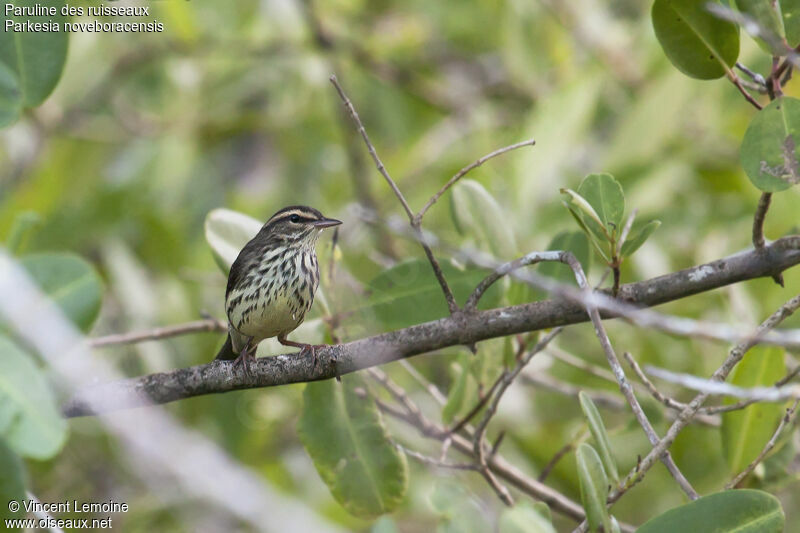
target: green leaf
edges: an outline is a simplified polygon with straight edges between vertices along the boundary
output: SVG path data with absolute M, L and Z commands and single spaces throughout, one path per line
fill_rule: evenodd
M 512 260 L 517 254 L 517 247 L 513 230 L 514 225 L 507 222 L 507 210 L 503 209 L 491 194 L 478 182 L 468 179 L 461 179 L 452 189 L 450 193 L 450 204 L 452 217 L 457 230 L 463 235 L 474 238 L 482 248 L 489 251 L 492 255 L 500 260 Z
M 780 11 L 781 5 L 775 0 L 735 0 L 735 4 L 739 10 L 753 20 L 758 26 L 757 35 L 752 35 L 761 48 L 773 55 L 781 56 L 786 54 L 788 49 L 784 42 L 784 26 Z M 743 29 L 748 30 L 749 25 L 745 25 Z
M 488 520 L 485 514 L 475 503 L 473 495 L 461 485 L 445 479 L 439 479 L 434 482 L 434 487 L 430 494 L 429 499 L 432 508 L 440 519 L 436 529 L 437 533 L 483 533 L 492 529 L 493 524 L 489 524 Z
M 587 422 L 597 448 L 605 470 L 615 485 L 619 480 L 617 466 L 612 454 L 611 447 L 607 432 L 598 410 L 594 403 L 588 395 L 581 391 L 579 394 L 580 405 Z
M 442 419 L 444 423 L 450 424 L 458 414 L 465 414 L 474 404 L 477 400 L 477 384 L 470 371 L 470 355 L 464 353 L 460 354 L 458 362 L 451 365 L 452 380 L 448 393 L 447 401 L 442 410 Z
M 754 490 L 730 490 L 705 496 L 689 503 L 670 510 L 648 521 L 638 529 L 636 533 L 673 533 L 679 531 L 712 531 L 716 533 L 779 533 L 783 531 L 785 518 L 779 501 L 773 496 L 765 492 Z
M 773 433 L 784 411 L 781 404 L 759 402 L 740 410 L 723 413 L 721 430 L 723 450 L 732 474 L 737 474 L 756 458 Z M 730 379 L 731 384 L 745 388 L 774 385 L 785 373 L 784 353 L 781 348 L 775 347 L 757 346 L 751 350 L 735 369 Z M 728 399 L 725 403 L 734 403 L 736 400 Z
M 92 265 L 77 255 L 65 252 L 47 252 L 27 255 L 20 258 L 20 262 L 43 292 L 56 303 L 65 315 L 85 333 L 90 330 L 99 313 L 102 301 L 103 287 L 99 276 Z
M 742 167 L 750 180 L 759 189 L 766 192 L 776 192 L 785 190 L 800 181 L 800 166 L 798 162 L 798 150 L 797 143 L 800 139 L 800 100 L 789 97 L 782 97 L 775 100 L 756 114 L 746 131 L 742 143 L 740 153 Z
M 591 204 L 582 196 L 578 193 L 570 189 L 561 189 L 560 192 L 568 196 L 570 212 L 577 218 L 580 218 L 582 229 L 586 230 L 588 227 L 587 235 L 594 236 L 602 242 L 608 241 L 607 231 L 604 222 Z
M 790 47 L 795 47 L 800 41 L 800 0 L 781 0 L 780 5 L 785 33 L 785 37 Z
M 24 465 L 20 459 L 8 446 L 1 437 L 0 440 L 0 503 L 0 523 L 4 523 L 6 519 L 23 519 L 26 513 L 22 504 L 16 512 L 9 510 L 9 503 L 13 500 L 21 504 L 26 499 Z
M 408 483 L 407 465 L 405 455 L 398 451 L 390 441 L 381 416 L 373 401 L 358 394 L 356 389 L 366 390 L 366 385 L 359 375 L 352 374 L 342 377 L 342 383 L 331 380 L 309 383 L 305 388 L 303 409 L 298 425 L 299 436 L 312 459 L 318 472 L 336 500 L 351 514 L 363 517 L 371 517 L 390 512 L 403 501 Z
M 23 246 L 25 238 L 34 227 L 41 223 L 41 217 L 34 211 L 25 211 L 18 214 L 15 218 L 6 241 L 6 248 L 13 254 L 18 254 Z
M 604 531 L 611 531 L 610 518 L 606 506 L 609 483 L 600 458 L 595 449 L 590 444 L 580 443 L 576 451 L 576 458 L 578 474 L 580 483 L 581 499 L 591 531 L 596 532 L 602 526 Z
M 14 73 L 17 79 L 23 107 L 34 107 L 40 105 L 54 89 L 61 75 L 67 56 L 68 37 L 66 32 L 23 32 L 5 31 L 0 33 L 0 61 Z M 60 14 L 60 10 L 64 3 L 60 0 L 19 0 L 13 4 L 19 7 L 25 6 L 29 7 L 38 4 L 56 8 L 58 12 L 55 16 L 21 17 L 6 16 L 3 23 L 5 28 L 6 20 L 11 19 L 21 23 L 26 21 L 46 23 L 52 21 L 59 24 L 62 31 L 64 19 Z
M 699 79 L 713 79 L 722 77 L 737 60 L 739 52 L 739 34 L 737 25 L 712 15 L 707 8 L 708 0 L 656 0 L 653 5 L 651 15 L 656 36 L 667 57 L 676 68 L 688 76 Z
M 13 71 L 5 64 L 0 61 L 0 127 L 4 127 L 13 123 L 19 118 L 22 110 L 22 96 L 19 86 L 19 81 Z
M 206 240 L 210 247 L 215 260 L 217 264 L 226 276 L 242 248 L 256 235 L 263 225 L 261 222 L 247 215 L 229 209 L 219 208 L 209 212 L 205 220 L 204 227 Z
M 541 514 L 534 506 L 527 502 L 520 502 L 510 508 L 504 508 L 500 516 L 499 523 L 499 533 L 556 533 L 556 529 L 553 526 L 549 517 Z
M 573 218 L 584 233 L 588 240 L 604 261 L 608 263 L 611 261 L 601 245 L 608 242 L 606 236 L 601 233 L 600 226 L 593 222 L 592 223 L 597 229 L 594 231 L 590 231 L 583 219 L 581 215 L 574 206 L 564 201 L 563 204 L 568 210 Z
M 591 205 L 599 217 L 603 226 L 610 232 L 616 230 L 617 232 L 621 231 L 621 225 L 625 207 L 625 201 L 622 188 L 618 181 L 610 174 L 604 173 L 600 174 L 590 174 L 586 176 L 580 185 L 577 192 Z
M 447 316 L 449 312 L 440 286 L 428 261 L 420 259 L 412 259 L 401 263 L 381 272 L 368 285 L 370 296 L 362 312 L 372 312 L 389 329 L 397 329 Z M 474 267 L 460 269 L 447 261 L 441 261 L 440 265 L 444 276 L 453 292 L 457 302 L 463 304 L 474 289 L 486 276 L 490 271 Z M 502 295 L 502 284 L 498 282 L 488 289 L 479 303 L 480 310 L 498 306 Z
M 21 455 L 37 459 L 47 459 L 55 455 L 61 448 L 65 441 L 67 433 L 67 424 L 60 414 L 48 384 L 40 369 L 32 362 L 31 358 L 6 337 L 0 336 L 0 403 L 14 410 L 14 419 L 7 426 L 2 434 L 11 448 Z
M 635 251 L 639 249 L 661 224 L 660 220 L 654 220 L 640 226 L 635 224 L 626 240 L 623 244 L 620 252 L 623 257 L 630 257 Z

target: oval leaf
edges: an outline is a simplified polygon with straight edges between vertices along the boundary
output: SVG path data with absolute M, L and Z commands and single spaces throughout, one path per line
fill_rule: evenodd
M 21 455 L 37 459 L 48 459 L 59 451 L 65 441 L 67 433 L 67 425 L 59 412 L 48 384 L 39 368 L 32 362 L 31 358 L 6 337 L 0 336 L 0 403 L 11 407 L 15 412 L 14 418 L 2 434 L 11 448 Z
M 735 4 L 739 10 L 757 24 L 757 31 L 752 35 L 764 50 L 774 55 L 781 56 L 787 53 L 787 47 L 784 42 L 784 27 L 782 18 L 779 12 L 780 6 L 776 0 L 736 0 Z M 748 30 L 751 25 L 745 24 L 743 29 Z
M 550 518 L 544 516 L 532 505 L 527 502 L 520 502 L 510 508 L 504 508 L 500 516 L 499 523 L 499 533 L 556 533 L 556 529 L 553 526 Z
M 598 410 L 591 398 L 585 392 L 581 391 L 579 397 L 581 408 L 588 423 L 590 431 L 596 445 L 605 470 L 615 484 L 618 482 L 619 478 L 617 467 L 611 451 L 611 447 L 607 432 Z
M 241 250 L 258 232 L 263 224 L 257 220 L 247 215 L 229 209 L 219 208 L 208 213 L 204 224 L 205 236 L 217 264 L 226 276 L 231 266 Z
M 723 450 L 732 474 L 736 474 L 741 471 L 756 458 L 772 435 L 784 412 L 782 404 L 759 402 L 740 410 L 723 413 L 721 427 Z M 784 353 L 781 348 L 775 347 L 757 346 L 751 350 L 735 369 L 729 382 L 739 387 L 748 388 L 762 386 L 771 386 L 785 375 Z M 726 403 L 734 403 L 736 400 L 726 400 Z
M 19 86 L 19 82 L 14 72 L 4 63 L 0 62 L 0 128 L 13 123 L 18 119 L 22 110 L 22 96 Z
M 622 187 L 612 175 L 605 173 L 600 174 L 590 174 L 586 176 L 580 185 L 577 192 L 591 205 L 599 217 L 603 225 L 610 232 L 614 230 L 621 231 L 622 218 L 624 213 L 625 203 Z
M 797 144 L 800 139 L 800 100 L 788 97 L 783 97 L 775 100 L 756 114 L 748 127 L 742 142 L 740 154 L 742 167 L 750 180 L 759 189 L 766 192 L 776 192 L 785 190 L 800 181 L 800 166 L 798 162 L 798 149 Z
M 513 230 L 513 224 L 508 224 L 506 213 L 492 195 L 478 182 L 468 179 L 462 179 L 453 187 L 450 197 L 451 214 L 457 229 L 461 234 L 473 238 L 486 250 L 500 260 L 507 260 L 512 258 L 518 253 Z
M 0 523 L 4 523 L 5 519 L 17 519 L 24 518 L 26 513 L 22 505 L 15 513 L 8 509 L 8 503 L 13 500 L 21 503 L 26 499 L 26 495 L 24 479 L 24 467 L 20 459 L 8 446 L 1 437 L 0 440 L 0 503 Z
M 433 272 L 431 265 L 426 260 L 412 259 L 385 270 L 368 283 L 368 287 L 371 294 L 362 312 L 372 312 L 388 329 L 397 329 L 447 316 L 449 312 L 440 286 Z M 458 303 L 463 304 L 474 289 L 489 272 L 483 269 L 471 267 L 460 269 L 445 260 L 439 264 Z M 496 283 L 486 291 L 479 303 L 480 310 L 497 306 L 502 295 L 502 283 Z
M 478 386 L 475 379 L 470 371 L 470 355 L 465 354 L 461 354 L 457 363 L 453 363 L 451 367 L 452 378 L 446 402 L 442 410 L 442 421 L 446 424 L 450 424 L 454 419 L 456 415 L 466 414 L 468 410 L 472 408 L 477 398 Z
M 596 532 L 602 526 L 604 531 L 610 531 L 612 527 L 606 505 L 608 490 L 608 479 L 602 465 L 601 459 L 593 447 L 585 443 L 581 443 L 576 450 L 576 457 L 577 467 L 580 484 L 581 499 L 591 531 Z
M 739 52 L 739 34 L 737 25 L 712 15 L 707 9 L 708 0 L 656 0 L 653 5 L 651 15 L 656 36 L 667 57 L 678 70 L 691 77 L 701 79 L 713 79 L 722 77 L 737 60 Z
M 685 505 L 670 510 L 648 521 L 638 529 L 636 533 L 673 533 L 677 531 L 713 531 L 717 533 L 779 533 L 783 531 L 785 518 L 779 501 L 773 496 L 765 492 L 754 490 L 731 490 L 705 496 Z
M 800 42 L 800 1 L 796 0 L 782 0 L 780 3 L 781 12 L 786 40 L 789 46 L 793 48 Z
M 661 224 L 660 220 L 653 220 L 642 226 L 637 227 L 634 225 L 629 236 L 623 244 L 620 252 L 623 257 L 629 257 L 644 244 L 644 243 Z
M 343 376 L 341 384 L 331 380 L 309 383 L 305 388 L 303 409 L 298 425 L 299 436 L 312 459 L 318 472 L 336 500 L 350 513 L 357 516 L 368 517 L 390 512 L 402 502 L 407 488 L 408 478 L 406 458 L 390 441 L 381 416 L 373 401 L 359 396 L 356 389 L 367 390 L 363 381 L 357 374 Z
M 62 73 L 67 54 L 68 37 L 66 32 L 25 32 L 5 31 L 0 33 L 0 61 L 14 73 L 17 79 L 23 107 L 32 107 L 40 105 L 54 89 Z M 55 16 L 23 17 L 5 16 L 4 29 L 7 20 L 24 23 L 29 20 L 33 23 L 46 23 L 52 21 L 60 25 L 62 30 L 64 20 L 60 12 L 63 2 L 59 0 L 19 0 L 14 3 L 17 7 L 31 7 L 37 4 L 49 7 L 55 7 L 58 12 Z
M 97 317 L 101 308 L 103 288 L 100 278 L 92 265 L 74 253 L 48 252 L 26 255 L 20 258 L 20 262 L 43 292 L 54 301 L 68 318 L 84 332 L 89 331 Z

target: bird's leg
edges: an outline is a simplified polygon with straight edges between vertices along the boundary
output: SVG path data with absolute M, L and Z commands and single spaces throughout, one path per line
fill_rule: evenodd
M 249 377 L 250 375 L 250 371 L 249 367 L 251 363 L 255 362 L 256 357 L 255 356 L 256 347 L 251 345 L 253 337 L 248 337 L 248 338 L 238 357 L 234 360 L 233 364 L 234 368 L 239 366 L 243 367 L 245 375 Z
M 283 334 L 277 337 L 278 340 L 282 345 L 300 348 L 299 355 L 304 355 L 310 351 L 313 359 L 313 368 L 316 369 L 318 362 L 316 350 L 329 346 L 324 344 L 315 345 L 306 343 L 300 343 L 288 340 Z

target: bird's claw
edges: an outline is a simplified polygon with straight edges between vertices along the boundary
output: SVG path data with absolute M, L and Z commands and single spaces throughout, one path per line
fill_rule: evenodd
M 253 350 L 243 349 L 240 353 L 238 357 L 233 361 L 233 367 L 237 368 L 241 366 L 246 377 L 250 377 L 250 365 L 254 363 L 256 358 L 252 351 Z
M 324 344 L 305 344 L 297 354 L 301 356 L 307 355 L 310 351 L 313 361 L 313 368 L 315 371 L 318 367 L 318 363 L 317 350 L 327 348 L 331 346 Z M 336 377 L 337 381 L 341 381 L 338 371 Z M 332 358 L 334 365 L 336 362 L 335 357 Z

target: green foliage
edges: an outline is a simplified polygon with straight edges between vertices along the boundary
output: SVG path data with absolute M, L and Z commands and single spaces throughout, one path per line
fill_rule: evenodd
M 21 213 L 16 217 L 6 240 L 6 247 L 11 254 L 18 254 L 24 246 L 25 239 L 35 226 L 41 223 L 41 218 L 38 213 L 31 211 L 26 211 Z
M 754 185 L 765 192 L 776 192 L 785 190 L 800 181 L 800 164 L 798 160 L 797 140 L 800 140 L 800 100 L 789 97 L 783 97 L 775 100 L 756 114 L 749 126 L 743 139 L 740 153 L 742 167 Z
M 713 79 L 722 77 L 737 60 L 739 52 L 739 31 L 735 24 L 722 20 L 708 11 L 706 0 L 656 0 L 653 5 L 651 14 L 655 33 L 667 57 L 678 70 L 691 77 L 701 79 Z
M 591 398 L 582 390 L 579 394 L 580 405 L 599 453 L 605 471 L 609 476 L 612 482 L 616 484 L 619 480 L 619 476 L 616 463 L 613 457 L 611 446 L 605 426 L 598 410 Z
M 8 338 L 0 335 L 0 407 L 0 420 L 6 420 L 5 428 L 0 427 L 0 435 L 17 454 L 37 459 L 47 459 L 57 454 L 66 440 L 67 426 L 58 409 L 45 377 L 43 373 L 30 357 Z
M 458 361 L 451 364 L 451 384 L 448 390 L 447 401 L 442 410 L 442 419 L 445 424 L 450 424 L 457 415 L 465 415 L 473 406 L 477 399 L 477 394 L 478 388 L 477 383 L 470 370 L 471 362 L 471 356 L 465 353 L 459 355 Z
M 318 472 L 329 488 L 333 496 L 347 511 L 356 516 L 369 517 L 391 512 L 403 501 L 408 483 L 408 469 L 405 456 L 390 441 L 381 416 L 373 402 L 365 400 L 357 391 L 366 391 L 366 384 L 359 376 L 352 374 L 343 377 L 341 383 L 331 380 L 309 383 L 305 387 L 303 411 L 298 424 L 298 433 Z
M 778 533 L 784 530 L 784 515 L 779 502 L 775 497 L 765 492 L 753 490 L 731 490 L 705 496 L 685 505 L 672 509 L 661 515 L 650 520 L 638 529 L 636 533 L 671 533 L 677 531 L 712 531 L 720 533 Z
M 553 526 L 549 514 L 543 514 L 536 506 L 526 502 L 519 502 L 512 507 L 503 509 L 500 516 L 499 523 L 499 533 L 556 533 L 556 529 Z
M 386 329 L 397 329 L 448 316 L 448 309 L 439 284 L 428 261 L 421 259 L 411 259 L 384 270 L 367 284 L 370 295 L 362 311 L 374 314 Z M 459 268 L 446 260 L 439 264 L 458 303 L 463 304 L 480 281 L 488 275 L 489 271 L 474 267 Z M 485 309 L 497 306 L 502 295 L 502 283 L 498 282 L 488 289 L 479 302 L 479 308 Z
M 783 413 L 783 407 L 779 404 L 759 402 L 741 410 L 723 413 L 721 430 L 723 449 L 731 474 L 735 475 L 741 471 L 756 458 L 773 433 Z M 785 374 L 785 356 L 782 348 L 758 346 L 749 351 L 743 360 L 734 369 L 730 381 L 734 385 L 745 388 L 761 386 L 770 387 Z M 726 400 L 726 403 L 734 403 L 734 400 Z
M 618 267 L 624 258 L 635 252 L 660 225 L 660 221 L 655 220 L 643 225 L 635 226 L 623 242 L 623 217 L 625 209 L 625 198 L 621 185 L 611 174 L 589 174 L 581 183 L 577 192 L 570 189 L 560 190 L 567 198 L 565 205 L 576 222 L 602 258 L 611 267 Z
M 777 56 L 784 55 L 787 50 L 783 20 L 781 16 L 781 3 L 777 0 L 735 0 L 735 4 L 742 13 L 752 19 L 758 26 L 757 35 L 753 35 L 761 47 L 768 52 Z M 791 5 L 791 1 L 786 3 Z M 745 29 L 749 29 L 746 24 Z
M 66 32 L 24 32 L 2 31 L 0 35 L 0 63 L 5 68 L 0 68 L 0 127 L 15 120 L 22 109 L 40 105 L 54 89 L 61 75 L 66 60 L 68 36 Z M 35 23 L 52 21 L 61 24 L 64 20 L 60 13 L 60 9 L 64 3 L 60 0 L 22 0 L 14 3 L 18 6 L 33 6 L 37 4 L 56 7 L 59 11 L 56 16 L 22 17 L 4 16 L 4 30 L 6 20 L 11 19 L 21 22 L 28 20 Z M 8 79 L 9 72 L 13 75 L 15 83 Z
M 215 261 L 224 274 L 227 275 L 240 250 L 257 234 L 263 224 L 250 216 L 228 209 L 219 208 L 211 211 L 206 215 L 204 227 L 206 241 L 210 247 Z
M 77 326 L 84 331 L 90 330 L 100 311 L 103 290 L 101 281 L 93 266 L 75 254 L 56 252 L 45 252 L 28 255 L 21 258 L 21 263 L 44 293 L 59 306 L 63 313 Z
M 3 523 L 6 519 L 23 518 L 26 513 L 21 504 L 16 512 L 12 512 L 9 508 L 8 503 L 13 500 L 22 503 L 26 498 L 24 465 L 20 459 L 7 445 L 1 437 L 0 440 L 0 499 L 3 503 L 0 507 L 0 523 Z
M 511 260 L 517 253 L 517 247 L 512 224 L 507 223 L 507 218 L 506 214 L 494 197 L 478 182 L 468 179 L 462 179 L 450 190 L 450 205 L 453 222 L 461 235 L 474 239 L 484 249 L 489 251 L 495 257 L 501 260 Z
M 485 515 L 475 504 L 473 497 L 463 485 L 446 480 L 437 480 L 429 497 L 430 505 L 439 518 L 436 530 L 437 533 L 482 533 L 492 527 Z
M 577 446 L 576 459 L 580 488 L 581 498 L 591 532 L 598 532 L 602 526 L 603 531 L 611 531 L 611 525 L 610 518 L 606 506 L 609 484 L 608 479 L 601 460 L 595 449 L 590 444 L 582 443 Z

